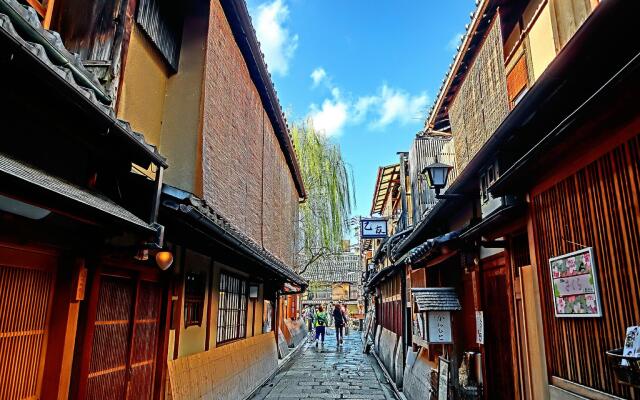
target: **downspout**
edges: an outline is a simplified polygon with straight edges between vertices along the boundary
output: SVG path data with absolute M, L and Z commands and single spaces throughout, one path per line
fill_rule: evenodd
M 401 274 L 401 299 L 402 321 L 402 342 L 403 346 L 402 350 L 402 358 L 403 372 L 405 365 L 407 348 L 408 346 L 408 336 L 407 321 L 408 323 L 407 314 L 407 280 L 406 267 L 403 266 Z
M 397 153 L 400 157 L 400 179 L 401 205 L 402 209 L 401 216 L 401 225 L 404 230 L 408 227 L 407 209 L 406 174 L 406 165 L 408 153 L 406 152 L 399 152 Z

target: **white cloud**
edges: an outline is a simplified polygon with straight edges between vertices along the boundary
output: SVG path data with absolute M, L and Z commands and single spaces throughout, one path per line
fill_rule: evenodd
M 289 9 L 283 0 L 274 0 L 273 2 L 260 5 L 257 9 L 257 15 L 255 27 L 268 66 L 271 73 L 278 74 L 283 76 L 287 74 L 290 62 L 294 54 L 298 44 L 298 35 L 292 35 L 284 25 L 289 16 Z
M 451 38 L 447 44 L 447 49 L 453 51 L 455 51 L 460 43 L 464 35 L 463 33 L 459 32 L 458 32 Z
M 372 127 L 384 127 L 394 122 L 398 122 L 404 125 L 416 120 L 424 119 L 425 110 L 428 100 L 426 93 L 422 93 L 414 96 L 402 90 L 392 88 L 384 84 L 379 97 L 378 119 L 372 123 Z
M 310 107 L 309 119 L 311 118 L 316 129 L 328 136 L 340 135 L 345 125 L 357 125 L 367 121 L 369 129 L 379 129 L 393 123 L 404 125 L 419 121 L 425 117 L 425 109 L 429 98 L 424 92 L 417 95 L 412 95 L 404 90 L 393 88 L 384 83 L 379 90 L 378 94 L 358 97 L 354 100 L 342 98 L 341 91 L 338 87 L 331 87 L 331 98 L 324 99 L 321 106 L 313 103 Z
M 332 136 L 340 134 L 349 117 L 348 104 L 340 99 L 335 98 L 333 99 L 325 99 L 319 109 L 315 104 L 311 106 L 311 112 L 310 116 L 313 122 L 314 128 L 319 132 L 327 136 Z
M 364 96 L 357 99 L 353 107 L 353 118 L 354 122 L 358 123 L 363 121 L 366 117 L 370 110 L 379 102 L 379 98 L 376 96 Z
M 319 67 L 315 69 L 311 73 L 310 77 L 312 78 L 313 82 L 313 87 L 317 87 L 322 81 L 327 79 L 327 74 L 323 67 Z

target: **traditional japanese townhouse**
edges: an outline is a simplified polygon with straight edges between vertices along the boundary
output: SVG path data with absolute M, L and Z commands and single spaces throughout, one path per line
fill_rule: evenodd
M 163 123 L 160 137 L 161 147 L 171 159 L 181 160 L 180 169 L 166 176 L 159 219 L 165 224 L 168 247 L 174 256 L 171 327 L 168 333 L 168 370 L 166 391 L 174 399 L 188 399 L 200 396 L 229 399 L 242 399 L 248 396 L 276 371 L 278 358 L 286 355 L 291 344 L 299 343 L 305 335 L 290 320 L 296 293 L 302 293 L 307 283 L 293 271 L 297 246 L 298 204 L 306 196 L 286 122 L 259 46 L 245 3 L 241 1 L 197 2 L 203 11 L 197 25 L 203 34 L 192 39 L 195 43 L 181 52 L 176 81 L 169 81 L 165 103 L 167 123 L 171 125 L 185 118 L 194 118 L 192 126 L 177 136 Z M 183 62 L 192 75 L 180 77 Z M 184 92 L 194 94 L 184 103 Z
M 0 5 L 0 65 L 3 99 L 0 109 L 4 137 L 0 144 L 0 398 L 68 398 L 84 391 L 82 398 L 105 398 L 105 388 L 110 394 L 123 395 L 126 384 L 133 397 L 145 398 L 160 383 L 153 378 L 164 369 L 163 332 L 166 321 L 166 278 L 152 260 L 144 260 L 143 255 L 162 246 L 163 229 L 156 220 L 165 159 L 124 121 L 117 119 L 113 109 L 113 96 L 83 64 L 80 59 L 65 48 L 58 34 L 44 29 L 36 11 L 11 0 L 1 0 Z
M 339 254 L 326 256 L 308 266 L 301 276 L 308 282 L 309 288 L 302 298 L 302 305 L 326 305 L 330 303 L 339 304 L 345 304 L 348 310 L 352 314 L 362 313 L 362 291 L 360 258 L 358 254 L 350 250 Z
M 4 97 L 3 118 L 14 135 L 0 146 L 3 158 L 0 263 L 4 301 L 0 345 L 0 397 L 87 398 L 188 398 L 205 395 L 223 398 L 243 398 L 275 370 L 278 356 L 278 325 L 283 316 L 281 294 L 302 291 L 306 283 L 293 272 L 298 200 L 304 198 L 304 190 L 285 122 L 243 1 L 196 1 L 116 0 L 85 2 L 28 0 L 37 10 L 27 9 L 13 0 L 0 0 Z M 161 147 L 175 163 L 162 186 L 165 160 L 154 148 Z M 157 210 L 171 228 L 166 230 L 156 222 Z M 216 379 L 194 379 L 196 372 Z M 186 372 L 196 359 L 201 367 Z M 37 319 L 26 321 L 33 312 Z
M 374 310 L 375 316 L 371 325 L 371 332 L 374 342 L 374 350 L 379 360 L 398 387 L 402 386 L 403 369 L 405 353 L 406 329 L 406 286 L 406 270 L 393 263 L 393 259 L 388 256 L 395 243 L 400 240 L 410 232 L 409 222 L 411 218 L 410 206 L 411 192 L 407 170 L 408 160 L 408 153 L 399 153 L 400 163 L 379 168 L 373 199 L 371 213 L 372 218 L 379 218 L 386 222 L 387 229 L 383 237 L 372 240 L 372 251 L 371 266 L 366 275 L 365 294 L 368 307 Z M 366 226 L 361 226 L 361 237 L 367 238 Z
M 633 179 L 637 165 L 634 148 L 637 131 L 637 112 L 632 110 L 630 96 L 637 91 L 636 67 L 638 51 L 637 43 L 611 50 L 610 44 L 630 35 L 638 5 L 632 2 L 578 2 L 544 1 L 503 2 L 481 1 L 426 124 L 426 130 L 449 130 L 453 136 L 458 176 L 412 234 L 394 250 L 404 255 L 423 238 L 441 234 L 446 220 L 466 206 L 474 210 L 458 237 L 467 255 L 460 260 L 470 282 L 464 291 L 473 290 L 472 302 L 461 298 L 462 312 L 479 333 L 461 342 L 482 354 L 484 397 L 491 398 L 627 398 L 639 395 L 616 381 L 605 351 L 623 346 L 626 327 L 637 323 L 638 315 L 633 305 L 638 289 L 634 259 L 632 226 L 637 223 L 637 192 Z M 561 282 L 585 282 L 584 291 L 577 293 Z M 478 312 L 474 322 L 466 306 Z

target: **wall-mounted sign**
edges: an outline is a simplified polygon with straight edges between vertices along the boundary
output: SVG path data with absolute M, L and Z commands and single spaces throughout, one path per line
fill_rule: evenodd
M 385 238 L 388 236 L 387 229 L 387 220 L 378 218 L 369 218 L 365 219 L 360 219 L 360 230 L 362 239 Z
M 431 343 L 452 343 L 451 324 L 451 317 L 449 311 L 428 311 L 428 341 Z
M 581 250 L 550 259 L 549 261 L 551 282 L 553 291 L 554 308 L 556 317 L 602 317 L 602 312 L 598 287 L 597 277 L 592 248 L 586 248 Z
M 479 344 L 484 344 L 484 328 L 483 311 L 476 311 L 475 316 L 476 314 L 476 343 Z
M 438 392 L 438 400 L 448 400 L 449 378 L 449 361 L 439 356 Z

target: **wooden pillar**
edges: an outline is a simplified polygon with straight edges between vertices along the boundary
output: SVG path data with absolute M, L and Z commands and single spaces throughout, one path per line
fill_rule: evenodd
M 80 303 L 84 299 L 86 286 L 87 270 L 83 259 L 78 259 L 68 261 L 73 267 L 62 265 L 58 270 L 56 282 L 48 341 L 47 346 L 48 350 L 44 367 L 42 399 L 67 399 L 69 395 L 69 388 L 71 376 Z

